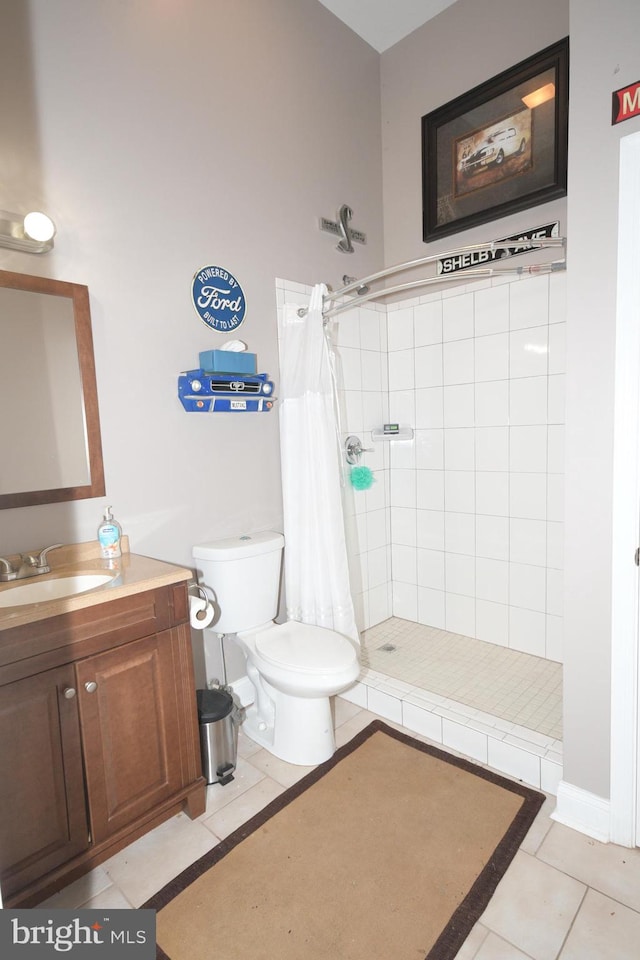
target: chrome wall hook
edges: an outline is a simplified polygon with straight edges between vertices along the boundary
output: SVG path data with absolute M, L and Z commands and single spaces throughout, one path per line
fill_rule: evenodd
M 347 253 L 354 253 L 353 242 L 357 242 L 362 244 L 366 244 L 366 234 L 350 226 L 350 222 L 353 216 L 352 208 L 347 204 L 343 204 L 338 211 L 338 218 L 337 222 L 324 217 L 320 218 L 319 223 L 320 229 L 342 238 L 335 248 L 340 252 Z
M 338 223 L 343 239 L 338 243 L 337 248 L 340 252 L 349 253 L 353 253 L 354 249 L 351 237 L 351 231 L 349 226 L 349 222 L 353 216 L 353 211 L 347 204 L 343 204 L 340 209 L 338 215 L 339 218 Z

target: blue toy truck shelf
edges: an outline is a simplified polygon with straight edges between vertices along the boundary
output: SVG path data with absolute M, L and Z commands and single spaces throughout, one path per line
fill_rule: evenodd
M 178 396 L 186 412 L 267 412 L 273 408 L 275 401 L 273 395 L 274 385 L 266 373 L 247 376 L 239 373 L 221 373 L 196 369 L 180 374 L 178 380 Z

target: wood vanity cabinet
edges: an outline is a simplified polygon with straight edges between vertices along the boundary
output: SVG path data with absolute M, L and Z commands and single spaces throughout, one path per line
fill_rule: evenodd
M 3 898 L 64 863 L 88 847 L 88 825 L 85 800 L 79 720 L 76 703 L 65 697 L 65 691 L 75 690 L 74 666 L 67 665 L 4 686 L 0 692 L 0 755 L 2 759 L 2 776 L 0 782 L 0 850 Z
M 202 778 L 186 583 L 159 588 L 0 632 L 0 883 L 5 906 L 33 906 L 183 808 L 193 818 L 204 812 L 206 783 Z

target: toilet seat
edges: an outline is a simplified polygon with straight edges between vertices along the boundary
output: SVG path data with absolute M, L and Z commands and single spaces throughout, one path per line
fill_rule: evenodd
M 256 652 L 267 662 L 274 666 L 302 673 L 317 674 L 339 674 L 353 665 L 357 660 L 356 650 L 348 638 L 329 629 L 294 621 L 289 621 L 282 624 L 275 624 L 256 634 L 254 638 Z

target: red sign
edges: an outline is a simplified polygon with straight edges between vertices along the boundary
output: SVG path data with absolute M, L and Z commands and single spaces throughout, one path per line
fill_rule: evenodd
M 613 93 L 613 101 L 612 124 L 616 124 L 635 116 L 640 115 L 640 81 L 620 89 Z

